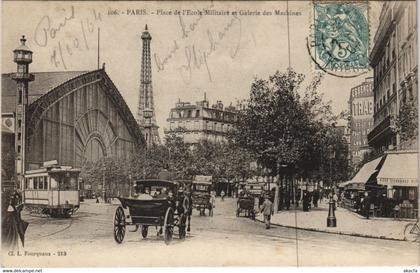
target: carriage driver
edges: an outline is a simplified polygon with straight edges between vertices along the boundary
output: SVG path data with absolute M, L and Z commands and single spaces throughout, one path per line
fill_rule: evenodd
M 164 186 L 161 190 L 161 193 L 158 194 L 156 198 L 161 199 L 166 199 L 168 197 L 167 190 Z

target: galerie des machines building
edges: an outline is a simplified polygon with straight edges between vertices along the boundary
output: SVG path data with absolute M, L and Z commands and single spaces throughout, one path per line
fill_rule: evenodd
M 2 95 L 1 100 L 2 110 L 2 179 L 12 184 L 22 175 L 21 169 L 28 170 L 40 168 L 46 161 L 57 160 L 58 164 L 80 168 L 85 160 L 96 161 L 105 156 L 127 156 L 141 146 L 145 145 L 141 130 L 123 98 L 103 68 L 92 71 L 74 71 L 29 73 L 29 65 L 32 61 L 32 53 L 25 44 L 26 39 L 22 38 L 20 46 L 14 51 L 15 55 L 14 60 L 17 64 L 17 73 L 2 74 Z M 10 172 L 10 168 L 4 167 L 12 162 L 3 162 L 13 151 L 16 158 L 15 172 Z

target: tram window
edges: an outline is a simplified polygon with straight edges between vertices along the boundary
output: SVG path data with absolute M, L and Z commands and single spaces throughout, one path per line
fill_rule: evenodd
M 64 183 L 62 183 L 62 189 L 67 190 L 76 190 L 77 188 L 77 178 L 73 177 L 67 177 L 64 179 Z
M 30 178 L 26 178 L 24 184 L 24 189 L 28 189 L 29 179 Z
M 29 178 L 28 189 L 33 189 L 33 178 Z
M 33 180 L 33 189 L 38 189 L 38 177 L 34 177 Z
M 38 189 L 41 189 L 42 191 L 43 187 L 43 177 L 38 177 Z
M 53 189 L 57 189 L 58 188 L 58 184 L 56 180 L 52 177 L 50 178 L 51 180 L 51 184 L 50 188 Z
M 44 189 L 48 189 L 48 177 L 46 176 L 44 176 Z

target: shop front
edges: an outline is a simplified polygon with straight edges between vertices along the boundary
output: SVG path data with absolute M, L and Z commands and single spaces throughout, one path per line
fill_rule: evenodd
M 405 218 L 418 218 L 418 193 L 419 189 L 418 178 L 418 152 L 414 151 L 396 151 L 394 152 L 387 152 L 385 161 L 380 171 L 377 176 L 377 184 L 386 187 L 387 198 L 392 199 L 394 203 L 393 210 L 394 217 Z
M 369 191 L 374 191 L 371 185 L 373 184 L 380 169 L 383 161 L 383 157 L 379 157 L 363 165 L 356 175 L 349 181 L 345 182 L 342 184 L 344 191 L 344 197 L 342 201 L 343 206 L 349 209 L 359 212 L 361 211 L 361 207 L 362 201 L 364 197 L 364 192 L 368 190 Z M 372 192 L 369 195 L 374 195 Z

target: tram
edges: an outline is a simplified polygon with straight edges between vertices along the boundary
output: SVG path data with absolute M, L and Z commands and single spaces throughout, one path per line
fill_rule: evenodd
M 25 178 L 21 187 L 23 193 L 22 198 L 24 206 L 31 212 L 49 215 L 52 217 L 69 217 L 77 211 L 80 205 L 78 177 L 80 173 L 80 169 L 76 169 L 68 166 L 59 166 L 55 165 L 35 170 L 30 170 L 25 173 Z

